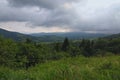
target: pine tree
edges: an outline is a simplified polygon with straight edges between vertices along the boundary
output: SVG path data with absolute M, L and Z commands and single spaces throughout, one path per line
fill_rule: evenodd
M 67 37 L 66 37 L 62 45 L 62 49 L 63 51 L 67 51 L 69 47 L 69 41 Z

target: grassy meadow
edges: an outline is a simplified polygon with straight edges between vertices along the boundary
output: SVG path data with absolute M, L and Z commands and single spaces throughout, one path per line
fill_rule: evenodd
M 102 57 L 95 57 L 87 58 L 80 56 L 79 57 L 71 58 L 64 59 L 56 61 L 51 61 L 41 64 L 39 64 L 34 67 L 32 67 L 27 70 L 15 70 L 3 67 L 0 68 L 0 80 L 120 80 L 120 56 L 116 56 Z

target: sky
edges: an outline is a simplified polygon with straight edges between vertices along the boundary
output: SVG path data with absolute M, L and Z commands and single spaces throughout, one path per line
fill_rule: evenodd
M 50 32 L 81 32 L 100 33 L 120 33 L 120 0 L 0 0 L 0 28 L 6 29 L 7 30 L 12 31 L 29 34 L 30 33 Z

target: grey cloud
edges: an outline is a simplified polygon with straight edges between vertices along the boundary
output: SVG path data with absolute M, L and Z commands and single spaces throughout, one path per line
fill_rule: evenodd
M 101 10 L 100 9 L 99 13 L 103 13 L 98 15 L 94 18 L 91 18 L 91 20 L 85 21 L 80 19 L 78 23 L 77 21 L 77 24 L 70 28 L 74 31 L 93 31 L 94 33 L 94 31 L 98 32 L 111 33 L 116 33 L 120 32 L 120 6 L 117 6 L 120 4 L 116 5 L 112 5 L 109 9 Z M 96 11 L 95 16 L 97 13 Z
M 78 1 L 80 0 L 51 0 L 53 1 L 49 0 L 9 0 L 7 1 L 11 4 L 10 5 L 17 7 L 21 7 L 32 6 L 36 6 L 49 9 L 53 9 L 61 5 L 62 5 L 67 2 L 69 3 Z
M 53 10 L 47 18 L 46 21 L 41 25 L 50 26 L 69 26 L 69 27 L 74 24 L 76 19 L 77 19 L 77 15 L 73 9 L 69 9 L 67 10 L 60 8 L 58 9 Z
M 26 22 L 31 22 L 36 24 L 39 23 L 37 22 L 42 23 L 43 19 L 44 21 L 44 16 L 46 16 L 47 16 L 47 14 L 45 15 L 44 12 L 47 13 L 45 11 L 41 10 L 40 12 L 34 12 L 34 8 L 28 9 L 30 8 L 23 8 L 9 7 L 8 5 L 4 4 L 2 5 L 0 5 L 0 12 L 1 10 L 0 15 L 0 22 L 7 22 L 11 21 Z
M 48 0 L 8 0 L 9 3 L 8 4 L 14 5 L 13 7 L 6 5 L 8 6 L 2 6 L 2 8 L 0 8 L 0 9 L 2 13 L 0 13 L 0 18 L 1 16 L 0 20 L 3 21 L 21 21 L 30 23 L 34 26 L 44 26 L 48 27 L 57 26 L 66 26 L 64 25 L 69 26 L 74 22 L 74 18 L 76 17 L 76 14 L 73 9 L 64 9 L 64 7 L 62 6 L 63 7 L 58 7 L 56 6 L 63 5 L 63 4 L 64 3 L 69 3 L 73 2 L 73 0 L 61 0 L 63 1 L 57 0 L 52 1 Z M 35 6 L 41 7 L 45 7 L 40 9 L 39 10 L 38 12 L 30 12 L 30 10 L 34 9 Z M 48 6 L 49 8 L 56 7 L 53 9 L 48 9 Z M 27 6 L 32 6 L 30 7 L 25 7 Z M 78 1 L 79 0 L 74 0 L 74 1 Z M 23 9 L 26 8 L 26 10 Z M 47 9 L 45 9 L 46 7 Z M 47 5 L 44 5 L 45 4 Z
M 32 27 L 36 27 L 40 26 L 45 27 L 66 27 L 70 29 L 72 30 L 70 31 L 88 31 L 105 32 L 115 32 L 115 31 L 119 32 L 120 30 L 120 8 L 119 4 L 115 5 L 113 5 L 108 9 L 102 10 L 98 10 L 93 14 L 97 16 L 94 18 L 91 17 L 90 19 L 84 20 L 81 18 L 84 14 L 78 14 L 74 8 L 75 7 L 73 7 L 69 9 L 65 9 L 64 7 L 59 7 L 65 3 L 70 3 L 70 4 L 74 1 L 72 0 L 37 0 L 7 0 L 8 2 L 8 4 L 4 4 L 0 5 L 0 22 L 10 21 L 27 22 L 33 25 L 32 26 Z M 80 1 L 78 0 L 73 0 L 76 1 Z M 11 5 L 13 6 L 8 6 Z M 76 4 L 75 2 L 74 4 Z

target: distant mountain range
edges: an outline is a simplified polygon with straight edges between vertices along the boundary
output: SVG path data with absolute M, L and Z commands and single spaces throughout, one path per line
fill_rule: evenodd
M 104 38 L 108 39 L 119 38 L 120 38 L 120 33 L 116 34 L 114 34 L 104 37 Z
M 110 34 L 106 34 L 94 33 L 90 33 L 76 32 L 68 32 L 64 33 L 66 32 L 62 33 L 40 33 L 28 34 L 24 34 L 16 32 L 13 32 L 2 29 L 0 29 L 0 35 L 5 37 L 6 38 L 10 38 L 16 41 L 21 41 L 26 39 L 27 38 L 28 38 L 34 41 L 45 42 L 52 42 L 59 41 L 63 41 L 65 37 L 67 37 L 71 40 L 79 40 L 84 38 L 87 39 L 97 38 L 101 37 L 105 37 L 109 35 Z M 120 37 L 120 34 L 119 35 Z
M 67 37 L 72 40 L 75 40 L 84 39 L 82 38 L 86 39 L 95 38 L 108 36 L 109 34 L 96 33 L 92 33 L 78 32 L 64 32 L 60 33 L 39 33 L 29 34 L 36 37 L 47 36 L 54 36 L 63 37 L 63 38 Z
M 16 41 L 20 41 L 26 38 L 32 38 L 32 36 L 22 34 L 17 32 L 13 32 L 2 29 L 0 29 L 0 36 L 2 36 L 6 38 L 10 38 Z
M 31 39 L 33 41 L 39 42 L 38 41 L 42 42 L 46 42 L 59 41 L 63 40 L 63 37 L 53 36 L 48 35 L 47 37 L 47 35 L 38 37 L 26 34 L 19 33 L 17 32 L 13 32 L 2 29 L 0 29 L 0 36 L 4 36 L 3 37 L 12 39 L 16 41 L 22 41 L 26 39 L 27 38 Z

